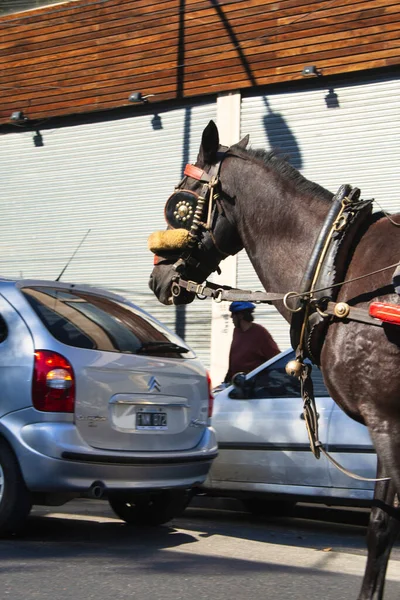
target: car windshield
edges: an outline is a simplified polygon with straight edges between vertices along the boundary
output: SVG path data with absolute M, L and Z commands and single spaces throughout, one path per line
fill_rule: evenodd
M 88 292 L 60 290 L 56 288 L 40 286 L 22 288 L 22 292 L 49 332 L 59 341 L 65 344 L 81 348 L 114 352 L 180 358 L 193 358 L 194 354 L 179 338 L 153 318 L 130 305 L 107 297 Z

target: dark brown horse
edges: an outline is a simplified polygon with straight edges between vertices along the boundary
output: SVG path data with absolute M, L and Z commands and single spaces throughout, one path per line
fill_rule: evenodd
M 332 204 L 333 194 L 303 177 L 283 159 L 266 152 L 246 149 L 248 137 L 229 149 L 220 147 L 217 126 L 211 121 L 204 130 L 196 167 L 189 167 L 178 189 L 194 192 L 180 197 L 180 201 L 172 206 L 172 227 L 180 228 L 196 209 L 196 203 L 209 174 L 218 173 L 218 182 L 211 180 L 217 195 L 214 208 L 205 222 L 199 219 L 194 243 L 192 238 L 173 240 L 173 231 L 166 244 L 161 236 L 158 250 L 153 238 L 152 251 L 164 258 L 156 259 L 150 282 L 151 289 L 163 304 L 192 302 L 194 294 L 185 290 L 172 300 L 171 287 L 178 271 L 186 279 L 202 283 L 224 257 L 245 248 L 262 284 L 267 292 L 286 292 L 299 290 L 316 242 Z M 358 600 L 377 600 L 382 598 L 386 571 L 391 549 L 400 529 L 398 502 L 400 495 L 400 328 L 396 324 L 378 327 L 352 320 L 331 318 L 329 322 L 320 354 L 320 363 L 327 389 L 338 405 L 351 417 L 367 426 L 378 456 L 378 478 L 391 477 L 376 484 L 367 538 L 368 548 L 367 566 Z M 352 281 L 340 287 L 336 300 L 358 308 L 368 308 L 371 301 L 384 301 L 396 304 L 400 302 L 392 283 L 394 268 L 385 268 L 400 261 L 400 230 L 394 223 L 400 223 L 400 215 L 388 217 L 380 213 L 370 215 L 364 220 L 348 253 L 348 260 L 345 278 Z M 276 301 L 276 308 L 290 323 L 293 315 L 281 301 Z M 204 215 L 211 198 L 205 198 Z M 177 266 L 177 255 L 185 257 Z M 371 276 L 359 278 L 372 272 Z

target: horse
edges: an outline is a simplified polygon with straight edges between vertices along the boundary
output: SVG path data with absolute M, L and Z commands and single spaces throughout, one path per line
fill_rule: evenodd
M 244 247 L 267 294 L 278 290 L 283 295 L 271 302 L 292 326 L 299 308 L 292 305 L 298 290 L 304 291 L 304 279 L 336 195 L 306 178 L 278 153 L 248 148 L 249 135 L 229 148 L 220 145 L 217 126 L 211 120 L 204 129 L 196 164 L 186 166 L 184 177 L 166 205 L 167 230 L 150 235 L 149 245 L 155 256 L 149 286 L 162 304 L 187 304 L 204 291 L 206 279 L 227 256 L 235 254 Z M 331 396 L 348 416 L 367 426 L 377 454 L 377 477 L 367 533 L 367 561 L 358 600 L 378 600 L 383 598 L 386 571 L 392 547 L 400 530 L 400 351 L 400 328 L 388 322 L 377 328 L 366 319 L 356 320 L 330 315 L 327 319 L 324 310 L 320 308 L 325 327 L 315 362 L 320 366 L 326 386 Z M 336 289 L 336 301 L 342 305 L 366 312 L 373 302 L 388 302 L 396 307 L 399 303 L 392 276 L 400 259 L 400 216 L 371 211 L 365 214 L 345 251 L 344 284 L 330 286 Z M 178 288 L 179 277 L 200 285 Z M 222 288 L 217 291 L 221 300 Z

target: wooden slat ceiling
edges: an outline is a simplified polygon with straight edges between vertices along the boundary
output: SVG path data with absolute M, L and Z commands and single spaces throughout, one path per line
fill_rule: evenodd
M 37 119 L 117 108 L 129 105 L 128 97 L 133 90 L 153 95 L 151 103 L 302 79 L 302 67 L 315 64 L 323 76 L 400 64 L 400 3 L 396 0 L 343 0 L 312 2 L 308 0 L 169 0 L 164 2 L 144 0 L 81 0 L 0 17 L 0 124 L 8 123 L 12 111 L 21 110 L 31 119 Z

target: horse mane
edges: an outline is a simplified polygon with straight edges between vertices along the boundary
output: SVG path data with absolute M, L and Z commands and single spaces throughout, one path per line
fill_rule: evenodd
M 333 193 L 318 184 L 307 179 L 294 167 L 289 163 L 287 155 L 278 154 L 280 153 L 275 150 L 269 151 L 262 149 L 250 149 L 243 149 L 244 153 L 250 157 L 263 162 L 267 167 L 271 168 L 294 183 L 296 187 L 304 192 L 314 194 L 323 199 L 331 201 L 333 197 Z

